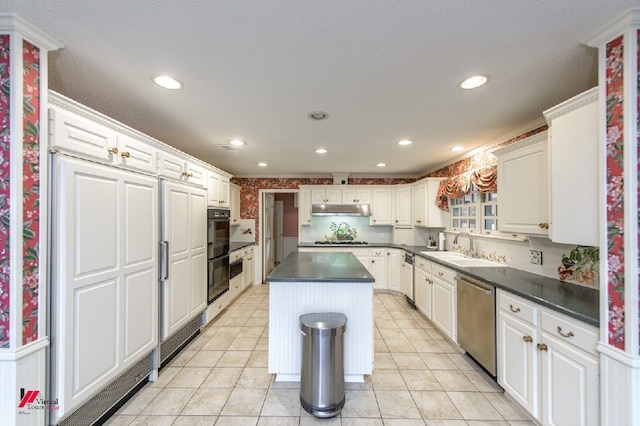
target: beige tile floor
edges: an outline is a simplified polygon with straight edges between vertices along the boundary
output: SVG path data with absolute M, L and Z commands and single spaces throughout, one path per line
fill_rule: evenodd
M 244 293 L 215 320 L 161 372 L 158 381 L 147 385 L 139 392 L 109 420 L 108 425 L 203 425 L 304 425 L 320 423 L 328 425 L 358 426 L 371 425 L 408 426 L 418 425 L 441 426 L 516 426 L 533 425 L 526 413 L 504 395 L 502 391 L 477 365 L 439 334 L 431 323 L 407 305 L 401 296 L 385 293 L 376 293 L 374 302 L 375 327 L 375 371 L 361 384 L 346 384 L 346 404 L 340 415 L 332 419 L 318 420 L 301 409 L 299 401 L 299 383 L 275 382 L 267 370 L 268 330 L 268 285 L 253 286 Z

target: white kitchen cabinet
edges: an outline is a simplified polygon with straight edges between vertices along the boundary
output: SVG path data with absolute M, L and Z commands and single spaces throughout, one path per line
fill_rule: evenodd
M 412 216 L 412 187 L 404 185 L 393 189 L 394 197 L 393 224 L 397 227 L 410 227 L 413 225 Z
M 207 207 L 205 190 L 173 181 L 162 180 L 162 205 L 163 209 L 162 240 L 168 242 L 168 277 L 162 281 L 162 328 L 161 339 L 164 341 L 202 311 L 206 305 L 206 252 L 207 244 L 206 235 Z
M 254 246 L 252 245 L 247 247 L 243 251 L 243 290 L 247 288 L 253 284 L 254 276 Z
M 369 271 L 373 276 L 375 280 L 374 285 L 374 289 L 383 290 L 387 289 L 386 278 L 387 280 L 387 262 L 386 249 L 382 248 L 376 248 L 370 250 L 370 260 L 369 258 L 370 266 Z
M 329 188 L 315 188 L 311 189 L 311 204 L 342 204 L 342 188 L 331 186 L 327 187 Z
M 456 314 L 456 309 L 455 286 L 454 280 L 455 272 L 432 263 L 432 312 L 431 321 L 448 337 L 455 342 L 456 340 L 456 326 L 455 322 Z
M 219 200 L 219 207 L 226 208 L 230 208 L 230 180 L 228 177 L 220 175 L 220 184 L 218 196 Z
M 435 202 L 440 180 L 440 178 L 426 178 L 413 186 L 412 204 L 413 206 L 413 223 L 415 226 L 435 228 L 442 228 L 447 226 L 448 222 L 448 214 L 438 208 Z
M 53 394 L 48 397 L 65 401 L 54 414 L 59 418 L 75 409 L 124 371 L 149 354 L 157 345 L 158 292 L 157 288 L 158 196 L 158 180 L 141 174 L 91 162 L 57 155 L 54 161 L 56 191 L 52 203 L 54 222 L 53 258 L 52 313 L 55 317 L 53 334 L 56 338 L 52 345 L 52 361 L 55 365 L 52 381 Z
M 499 230 L 503 232 L 537 235 L 548 235 L 548 206 L 547 133 L 543 132 L 493 152 L 497 157 L 498 186 L 500 195 L 498 203 L 499 219 Z
M 378 226 L 379 225 L 385 225 L 387 226 L 392 225 L 392 204 L 391 189 L 386 187 L 379 188 L 374 188 L 370 190 L 371 196 L 371 208 L 370 225 Z
M 544 425 L 567 426 L 571 425 L 590 426 L 599 425 L 599 366 L 597 350 L 598 332 L 596 328 L 504 291 L 498 289 L 498 330 L 497 337 L 498 383 L 535 418 Z
M 599 209 L 598 204 L 599 134 L 598 87 L 596 87 L 544 112 L 549 127 L 548 136 L 549 158 L 549 234 L 552 241 L 559 243 L 599 246 Z
M 343 186 L 341 190 L 342 194 L 342 204 L 366 204 L 370 205 L 372 202 L 372 192 L 370 188 L 357 187 L 353 187 Z
M 404 295 L 413 300 L 414 296 L 413 293 L 414 271 L 413 265 L 408 263 L 404 261 L 404 256 L 403 256 L 401 268 L 401 291 Z
M 158 153 L 158 175 L 176 180 L 182 182 L 187 182 L 202 187 L 207 187 L 207 170 L 203 167 L 197 164 L 185 160 L 179 157 L 160 150 Z
M 432 298 L 433 288 L 432 267 L 432 263 L 416 256 L 414 266 L 414 300 L 417 309 L 423 313 L 428 319 L 432 319 Z
M 228 177 L 219 174 L 212 170 L 208 170 L 206 173 L 207 191 L 207 203 L 209 207 L 230 208 L 230 181 Z
M 387 277 L 386 279 L 387 289 L 392 291 L 401 292 L 401 275 L 402 265 L 404 262 L 404 251 L 397 249 L 387 249 Z
M 84 158 L 98 160 L 106 164 L 119 166 L 148 173 L 155 174 L 157 169 L 157 151 L 155 147 L 113 129 L 96 121 L 67 110 L 52 106 L 49 111 L 51 126 L 51 135 L 50 142 L 51 146 L 64 151 L 80 155 Z
M 240 186 L 232 184 L 230 186 L 230 225 L 238 225 L 240 218 Z
M 300 189 L 298 196 L 298 205 L 299 225 L 304 226 L 309 226 L 311 223 L 311 210 L 312 206 L 311 199 L 311 190 L 307 189 Z

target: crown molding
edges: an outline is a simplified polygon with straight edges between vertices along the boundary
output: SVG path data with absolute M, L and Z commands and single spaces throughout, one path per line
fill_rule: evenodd
M 599 47 L 621 35 L 631 26 L 640 26 L 640 7 L 635 7 L 628 10 L 621 15 L 611 21 L 589 38 L 584 41 L 584 44 L 594 47 Z
M 22 35 L 22 37 L 39 47 L 50 51 L 54 51 L 63 47 L 64 45 L 38 28 L 34 26 L 19 16 L 13 13 L 0 13 L 0 32 L 16 32 Z

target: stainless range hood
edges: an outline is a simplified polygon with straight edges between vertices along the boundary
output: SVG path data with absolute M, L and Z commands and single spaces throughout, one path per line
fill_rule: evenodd
M 354 205 L 340 205 L 318 204 L 314 204 L 312 207 L 312 216 L 370 216 L 371 214 L 370 206 L 366 204 Z

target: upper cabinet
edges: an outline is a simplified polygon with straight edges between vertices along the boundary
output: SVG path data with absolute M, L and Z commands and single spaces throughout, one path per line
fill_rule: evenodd
M 543 132 L 493 152 L 497 157 L 498 189 L 500 195 L 499 200 L 499 230 L 503 232 L 537 235 L 548 235 L 548 177 L 547 165 L 548 161 L 547 144 L 547 133 Z
M 548 142 L 549 152 L 549 195 L 550 209 L 549 232 L 551 240 L 558 243 L 599 246 L 598 198 L 599 175 L 598 145 L 599 137 L 598 88 L 596 87 L 544 112 L 549 128 Z
M 423 227 L 446 227 L 448 220 L 448 214 L 437 207 L 435 201 L 439 185 L 441 178 L 427 178 L 420 181 L 413 186 L 413 193 L 412 197 L 413 209 L 413 225 Z
M 342 204 L 372 204 L 372 193 L 371 188 L 353 187 L 351 188 L 342 188 Z
M 311 189 L 311 204 L 342 204 L 342 187 L 337 187 L 331 186 L 327 188 L 315 188 Z
M 229 178 L 210 170 L 207 174 L 207 205 L 211 207 L 230 208 L 230 182 Z
M 230 225 L 238 225 L 240 218 L 240 186 L 234 184 L 230 184 Z
M 299 221 L 299 225 L 311 225 L 311 190 L 301 188 L 298 194 L 298 203 Z
M 367 191 L 372 195 L 371 204 L 371 210 L 370 225 L 392 225 L 392 212 L 391 189 L 387 187 L 374 187 L 374 189 Z
M 206 177 L 207 171 L 202 167 L 194 163 L 189 162 L 179 157 L 173 155 L 166 152 L 160 151 L 158 154 L 158 175 L 170 178 L 175 180 L 187 182 L 203 187 L 206 185 Z
M 397 227 L 411 227 L 413 223 L 412 220 L 412 186 L 402 186 L 394 189 L 394 215 L 393 224 Z

